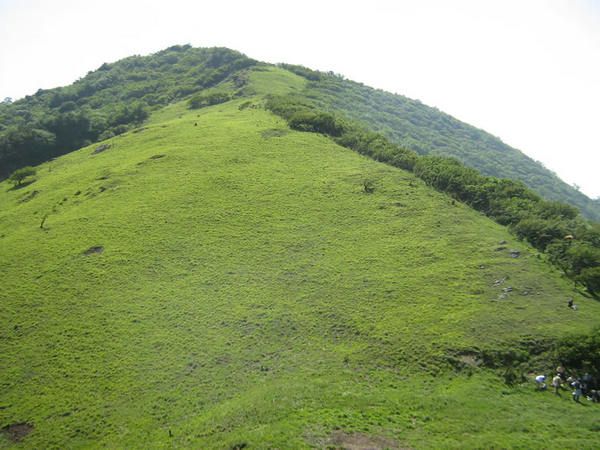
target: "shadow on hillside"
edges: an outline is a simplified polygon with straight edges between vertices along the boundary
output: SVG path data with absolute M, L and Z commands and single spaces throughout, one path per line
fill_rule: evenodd
M 597 292 L 591 292 L 584 288 L 580 286 L 579 285 L 576 289 L 577 293 L 585 298 L 597 301 L 600 301 L 600 292 L 596 293 Z
M 16 185 L 13 185 L 12 187 L 7 190 L 7 192 L 13 191 L 17 191 L 26 187 L 30 185 L 36 181 L 35 179 Z

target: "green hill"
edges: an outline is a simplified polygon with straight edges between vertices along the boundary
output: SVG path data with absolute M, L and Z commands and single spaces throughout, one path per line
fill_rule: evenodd
M 0 447 L 57 448 L 89 447 L 128 448 L 594 448 L 598 443 L 597 405 L 574 403 L 566 390 L 561 397 L 535 390 L 528 376 L 557 366 L 557 343 L 572 333 L 588 333 L 600 324 L 600 302 L 584 296 L 539 253 L 478 212 L 429 187 L 412 173 L 380 163 L 340 146 L 324 135 L 297 131 L 263 108 L 265 94 L 302 92 L 307 81 L 283 69 L 265 68 L 249 72 L 244 87 L 247 96 L 191 111 L 183 101 L 155 111 L 142 126 L 38 166 L 35 178 L 20 186 L 0 182 L 0 265 L 2 314 L 0 318 Z M 214 91 L 234 89 L 227 78 Z M 571 296 L 579 308 L 575 312 L 565 305 Z
M 224 48 L 196 48 L 185 45 L 173 46 L 149 56 L 134 56 L 112 63 L 106 63 L 69 86 L 39 91 L 13 103 L 0 103 L 0 180 L 19 167 L 38 164 L 86 145 L 127 131 L 142 123 L 151 112 L 203 90 L 212 88 L 227 79 L 234 88 L 241 89 L 246 83 L 246 69 L 250 67 L 270 67 L 235 51 Z M 521 181 L 546 199 L 561 201 L 576 206 L 589 219 L 600 221 L 600 204 L 565 183 L 554 174 L 519 151 L 510 147 L 495 137 L 415 100 L 374 89 L 329 73 L 316 72 L 302 67 L 283 64 L 282 68 L 301 75 L 308 82 L 295 93 L 300 98 L 310 101 L 320 109 L 341 112 L 351 118 L 367 124 L 372 130 L 382 133 L 394 142 L 422 154 L 434 154 L 454 157 L 487 175 Z

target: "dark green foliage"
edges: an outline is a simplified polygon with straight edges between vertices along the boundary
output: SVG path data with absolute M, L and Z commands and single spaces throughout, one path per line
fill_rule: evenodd
M 190 109 L 196 109 L 226 102 L 231 99 L 231 95 L 226 92 L 213 92 L 211 93 L 200 93 L 192 97 L 189 101 L 189 105 Z
M 600 328 L 596 328 L 591 333 L 587 334 L 573 335 L 558 341 L 554 350 L 554 358 L 571 371 L 579 371 L 577 375 L 581 376 L 583 372 L 588 372 L 593 375 L 596 379 L 600 378 Z
M 450 193 L 459 200 L 468 202 L 475 200 L 480 204 L 489 205 L 489 194 L 494 191 L 491 189 L 486 189 L 485 183 L 486 179 L 475 170 L 464 166 L 456 159 L 444 157 L 420 157 L 414 168 L 414 173 L 422 179 L 428 184 L 439 190 Z
M 69 86 L 48 90 L 40 90 L 34 95 L 26 97 L 13 103 L 7 102 L 0 104 L 0 179 L 6 177 L 17 168 L 37 164 L 95 141 L 108 138 L 131 129 L 147 118 L 150 111 L 215 85 L 229 77 L 236 77 L 238 84 L 244 81 L 239 72 L 257 63 L 237 52 L 222 48 L 196 48 L 186 45 L 172 47 L 149 56 L 133 56 L 114 63 L 105 63 L 100 68 Z
M 529 356 L 528 349 L 516 349 L 503 350 L 483 350 L 480 354 L 481 361 L 484 366 L 492 368 L 513 368 L 528 360 Z
M 278 66 L 304 78 L 311 81 L 319 81 L 325 78 L 325 74 L 308 68 L 300 65 L 294 65 L 290 64 L 280 63 Z
M 294 113 L 310 111 L 315 109 L 310 102 L 303 99 L 291 96 L 278 95 L 272 95 L 267 98 L 267 101 L 265 107 L 269 110 L 287 120 L 289 120 Z
M 567 204 L 555 201 L 545 201 L 544 204 L 544 208 L 539 213 L 540 216 L 546 219 L 553 217 L 558 217 L 565 220 L 574 219 L 578 216 L 578 212 L 576 208 Z
M 43 128 L 51 133 L 55 136 L 55 143 L 57 148 L 67 148 L 74 149 L 90 143 L 96 137 L 91 125 L 91 120 L 87 114 L 80 112 L 70 112 L 66 113 L 61 113 L 50 116 L 42 121 Z
M 11 174 L 10 179 L 14 184 L 16 186 L 21 185 L 24 180 L 28 177 L 36 174 L 36 170 L 33 167 L 28 166 L 18 169 Z
M 600 265 L 595 267 L 589 267 L 582 269 L 578 276 L 577 274 L 576 281 L 577 281 L 586 287 L 587 290 L 594 293 L 600 292 Z
M 56 138 L 55 134 L 43 129 L 33 127 L 29 127 L 23 124 L 9 127 L 0 134 L 0 176 L 5 176 L 12 172 L 13 170 L 27 165 L 33 161 L 43 161 L 56 147 Z
M 319 112 L 309 106 L 285 96 L 272 96 L 267 100 L 266 108 L 281 116 L 287 120 L 290 127 L 296 130 L 301 131 L 319 132 L 325 134 L 336 137 L 341 135 L 344 130 L 344 125 L 332 114 Z
M 516 235 L 521 239 L 525 239 L 530 242 L 533 246 L 541 250 L 545 250 L 548 245 L 554 240 L 563 238 L 567 233 L 566 224 L 559 220 L 549 220 L 537 217 L 525 218 L 516 223 L 513 229 Z
M 341 136 L 345 130 L 344 124 L 332 114 L 307 110 L 295 112 L 288 120 L 290 127 L 300 131 L 309 131 L 322 133 L 330 136 L 337 137 Z
M 356 126 L 352 127 L 348 126 L 346 132 L 338 138 L 336 140 L 339 144 L 371 157 L 376 160 L 387 163 L 400 168 L 408 170 L 412 170 L 417 159 L 416 153 L 399 146 L 391 143 L 379 134 L 367 131 Z
M 318 111 L 303 99 L 290 95 L 269 97 L 265 107 L 287 120 L 290 127 L 297 130 L 323 133 L 331 137 L 339 144 L 375 159 L 413 172 L 427 184 L 480 211 L 501 224 L 510 226 L 518 238 L 526 240 L 539 251 L 547 251 L 550 260 L 576 282 L 580 283 L 592 293 L 600 292 L 600 233 L 597 225 L 587 223 L 577 215 L 577 210 L 571 206 L 554 201 L 545 201 L 519 181 L 497 178 L 483 175 L 476 170 L 462 164 L 458 159 L 440 156 L 419 156 L 414 152 L 392 143 L 381 134 L 368 131 L 358 124 L 348 120 L 335 113 Z M 372 186 L 364 184 L 364 192 L 372 192 Z
M 144 121 L 149 115 L 148 109 L 142 102 L 135 102 L 131 104 L 120 105 L 115 111 L 114 115 L 110 118 L 109 122 L 110 126 L 127 125 L 129 124 L 138 125 Z
M 509 367 L 504 370 L 503 376 L 504 382 L 509 386 L 515 386 L 525 382 L 527 379 L 523 372 L 516 369 L 512 367 Z

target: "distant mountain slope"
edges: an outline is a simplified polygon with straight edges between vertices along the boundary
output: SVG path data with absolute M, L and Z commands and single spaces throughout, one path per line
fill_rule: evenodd
M 37 167 L 36 179 L 20 187 L 0 182 L 0 355 L 0 449 L 15 445 L 13 429 L 25 434 L 20 445 L 30 448 L 351 448 L 356 443 L 369 448 L 594 448 L 598 432 L 594 404 L 584 408 L 568 398 L 537 392 L 521 376 L 530 371 L 555 366 L 556 361 L 545 354 L 552 342 L 574 332 L 586 332 L 600 323 L 600 303 L 581 295 L 528 245 L 517 241 L 504 227 L 429 187 L 411 173 L 369 159 L 319 134 L 290 130 L 284 121 L 261 108 L 264 98 L 255 96 L 191 111 L 183 101 L 155 112 L 143 126 L 104 141 L 101 153 L 94 144 Z M 286 71 L 253 71 L 249 87 L 256 92 L 299 90 L 304 82 Z M 569 296 L 580 306 L 576 312 L 565 306 Z M 366 192 L 364 180 L 372 180 L 372 189 Z
M 393 94 L 334 76 L 300 69 L 294 66 L 283 66 L 313 79 L 309 83 L 304 94 L 311 99 L 321 108 L 342 111 L 350 117 L 368 124 L 373 130 L 384 133 L 388 138 L 421 154 L 436 154 L 456 157 L 467 165 L 476 168 L 486 175 L 521 180 L 539 194 L 548 199 L 561 201 L 578 207 L 585 216 L 596 221 L 600 221 L 600 203 L 591 199 L 564 182 L 555 174 L 521 152 L 507 145 L 497 138 L 484 131 L 462 122 L 438 110 L 403 96 Z

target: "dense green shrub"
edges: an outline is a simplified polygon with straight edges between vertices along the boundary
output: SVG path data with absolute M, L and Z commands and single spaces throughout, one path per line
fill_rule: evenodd
M 15 186 L 20 186 L 26 178 L 32 176 L 36 174 L 36 170 L 33 167 L 28 166 L 18 169 L 12 173 L 9 179 L 13 182 Z
M 554 351 L 554 358 L 562 363 L 561 364 L 571 371 L 588 372 L 594 376 L 597 380 L 600 378 L 600 328 L 597 328 L 588 334 L 582 334 L 569 336 L 557 342 Z
M 288 121 L 291 128 L 302 131 L 309 131 L 322 133 L 330 136 L 337 137 L 341 136 L 345 130 L 344 124 L 336 117 L 332 114 L 321 112 L 315 112 L 308 110 L 298 111 L 292 114 Z
M 226 102 L 231 99 L 231 95 L 226 92 L 213 92 L 209 93 L 201 93 L 194 96 L 188 102 L 190 109 L 197 109 Z
M 588 291 L 593 292 L 600 292 L 600 266 L 593 267 L 589 267 L 583 268 L 579 274 L 575 277 L 576 281 L 580 283 L 585 286 Z
M 553 240 L 564 238 L 568 233 L 565 222 L 558 220 L 543 219 L 539 217 L 531 217 L 522 219 L 512 228 L 516 235 L 521 239 L 525 239 L 538 249 L 544 251 Z
M 412 170 L 417 160 L 417 154 L 412 151 L 391 143 L 378 134 L 366 131 L 355 126 L 354 127 L 347 125 L 344 133 L 336 139 L 336 142 L 343 146 L 354 150 L 360 153 L 371 157 L 376 160 L 387 163 L 406 170 Z
M 53 155 L 53 151 L 56 147 L 56 134 L 43 129 L 27 126 L 23 124 L 18 124 L 20 125 L 7 127 L 4 132 L 0 134 L 0 160 L 7 166 L 0 165 L 0 175 L 7 175 L 16 169 L 28 165 L 32 160 L 37 161 L 44 160 L 49 155 Z
M 278 66 L 289 71 L 309 80 L 314 81 L 319 81 L 325 78 L 325 76 L 322 72 L 316 71 L 300 65 L 294 65 L 290 64 L 280 63 Z
M 138 125 L 148 118 L 149 114 L 148 108 L 142 102 L 136 102 L 132 104 L 118 105 L 109 121 L 110 126 L 131 124 Z

